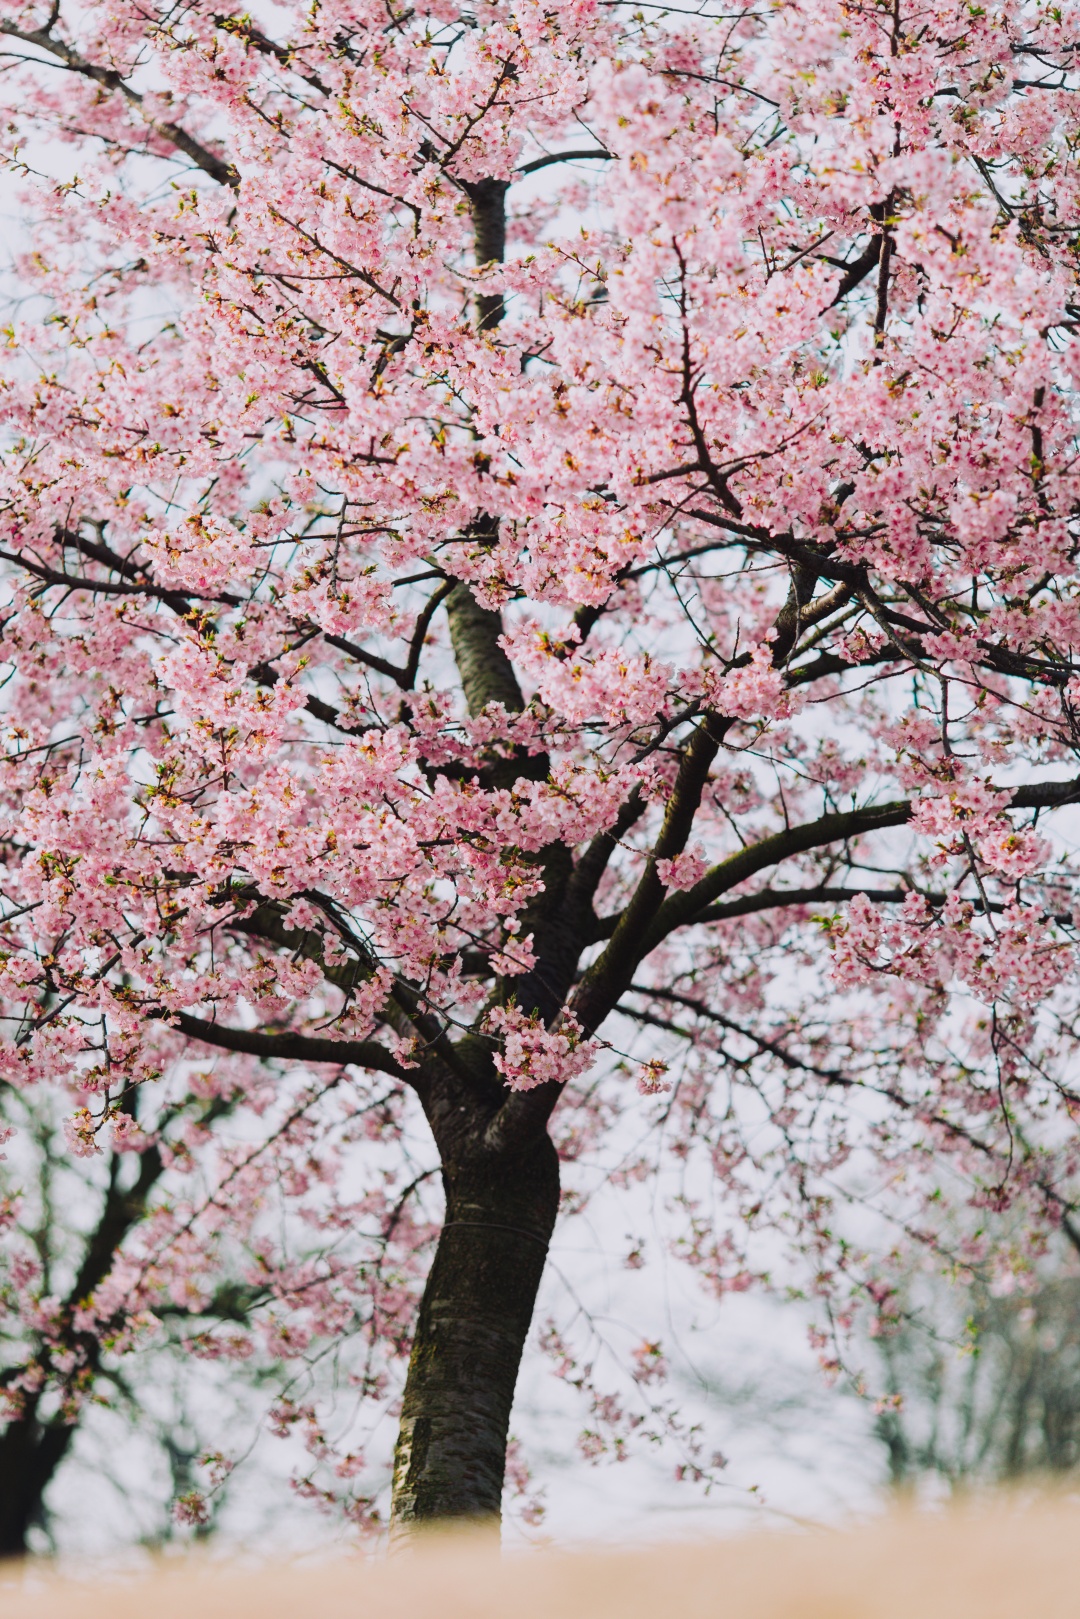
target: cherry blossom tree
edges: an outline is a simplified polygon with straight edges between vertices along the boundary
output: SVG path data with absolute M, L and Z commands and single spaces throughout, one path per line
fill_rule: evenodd
M 220 1334 L 226 1322 L 246 1324 L 268 1300 L 266 1283 L 222 1276 L 208 1300 L 181 1295 L 157 1300 L 158 1335 L 145 1343 L 141 1361 L 111 1352 L 103 1337 L 85 1336 L 76 1350 L 56 1339 L 57 1318 L 68 1320 L 110 1273 L 117 1248 L 145 1215 L 151 1195 L 167 1177 L 166 1126 L 203 1128 L 222 1115 L 221 1101 L 190 1094 L 179 1112 L 159 1118 L 160 1129 L 136 1151 L 117 1140 L 92 1157 L 72 1155 L 62 1128 L 71 1103 L 53 1087 L 5 1088 L 2 1112 L 10 1145 L 1 1178 L 5 1224 L 4 1310 L 0 1320 L 0 1358 L 8 1397 L 16 1393 L 18 1417 L 0 1433 L 0 1556 L 20 1555 L 43 1534 L 55 1544 L 55 1518 L 48 1499 L 49 1486 L 73 1458 L 76 1471 L 101 1473 L 100 1461 L 117 1450 L 117 1435 L 137 1437 L 163 1477 L 157 1503 L 142 1483 L 138 1512 L 128 1514 L 143 1536 L 173 1532 L 169 1516 L 207 1482 L 196 1465 L 203 1454 L 221 1476 L 209 1507 L 216 1514 L 227 1492 L 227 1474 L 221 1472 L 220 1430 L 204 1368 L 172 1350 L 212 1325 Z M 72 1447 L 87 1408 L 108 1408 L 110 1428 L 90 1438 L 81 1456 Z M 213 1367 L 219 1384 L 227 1374 L 229 1406 L 240 1403 L 234 1367 Z M 268 1368 L 248 1361 L 241 1370 L 250 1387 Z M 153 1411 L 144 1392 L 149 1384 L 166 1396 Z M 94 1499 L 95 1522 L 101 1526 L 101 1492 Z M 122 1484 L 106 1478 L 105 1486 L 120 1494 Z M 157 1507 L 159 1523 L 146 1513 Z
M 898 1295 L 899 1330 L 879 1338 L 877 1347 L 886 1362 L 888 1392 L 876 1420 L 876 1437 L 886 1450 L 891 1483 L 900 1489 L 930 1480 L 942 1491 L 1075 1474 L 1080 1446 L 1080 1295 L 1075 1254 L 1051 1253 L 1035 1267 L 1023 1266 L 1020 1278 L 1010 1269 L 996 1275 L 977 1265 L 971 1286 L 959 1291 L 932 1275 L 911 1274 Z M 966 1353 L 957 1352 L 957 1340 L 965 1341 Z
M 288 0 L 243 14 L 194 0 L 7 0 L 1 24 L 7 152 L 33 223 L 3 367 L 3 995 L 5 1084 L 64 1096 L 71 1152 L 131 1154 L 117 1193 L 148 1182 L 89 1287 L 51 1293 L 14 1239 L 8 1306 L 36 1324 L 40 1347 L 5 1378 L 14 1422 L 48 1396 L 78 1409 L 99 1356 L 137 1342 L 170 1300 L 207 1308 L 223 1275 L 262 1279 L 275 1302 L 263 1330 L 283 1356 L 360 1334 L 359 1395 L 386 1399 L 390 1366 L 408 1352 L 393 1486 L 396 1521 L 498 1512 L 515 1380 L 560 1203 L 560 1175 L 634 1109 L 655 1128 L 620 1174 L 684 1166 L 671 1239 L 717 1293 L 753 1281 L 755 1233 L 775 1232 L 804 1260 L 826 1362 L 859 1300 L 888 1328 L 888 1274 L 854 1244 L 842 1210 L 868 1204 L 910 1236 L 934 1241 L 944 1165 L 975 1207 L 1011 1210 L 1033 1252 L 1057 1226 L 1076 1243 L 1076 872 L 1067 806 L 1079 801 L 1076 370 L 1080 18 L 1071 4 L 783 0 L 713 10 L 537 0 Z M 248 1354 L 246 1326 L 196 1334 L 200 1353 Z M 421 1118 L 438 1153 L 445 1209 L 412 1147 Z M 278 1414 L 329 1454 L 316 1414 L 286 1401 Z M 282 1233 L 315 1230 L 319 1256 Z

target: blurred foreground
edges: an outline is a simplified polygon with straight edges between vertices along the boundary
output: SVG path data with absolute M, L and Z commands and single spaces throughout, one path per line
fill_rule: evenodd
M 912 1619 L 1012 1619 L 1029 1613 L 1043 1619 L 1072 1619 L 1078 1610 L 1076 1543 L 1080 1522 L 1080 1501 L 1060 1496 L 1039 1501 L 999 1499 L 936 1513 L 900 1512 L 847 1531 L 758 1535 L 721 1543 L 674 1544 L 642 1550 L 498 1556 L 495 1539 L 473 1534 L 431 1536 L 419 1549 L 376 1565 L 346 1558 L 320 1567 L 297 1563 L 247 1572 L 194 1555 L 163 1561 L 156 1573 L 126 1580 L 58 1580 L 31 1564 L 0 1575 L 0 1610 L 6 1619 L 138 1619 L 151 1612 L 158 1619 L 288 1619 L 317 1612 L 321 1619 L 401 1619 L 505 1619 L 650 1619 L 673 1612 L 686 1619 Z

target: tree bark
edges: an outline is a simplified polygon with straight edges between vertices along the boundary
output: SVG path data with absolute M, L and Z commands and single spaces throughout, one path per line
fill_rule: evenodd
M 0 1559 L 23 1556 L 27 1550 L 27 1538 L 31 1528 L 45 1523 L 44 1494 L 69 1447 L 76 1429 L 71 1425 L 42 1425 L 32 1410 L 20 1420 L 10 1423 L 0 1438 Z
M 403 1539 L 418 1522 L 452 1519 L 497 1523 L 500 1516 L 508 1430 L 518 1371 L 559 1205 L 559 1165 L 555 1147 L 542 1126 L 514 1149 L 496 1150 L 484 1143 L 489 1124 L 507 1097 L 486 1042 L 460 1041 L 457 1054 L 474 1081 L 462 1088 L 447 1074 L 436 1078 L 425 1106 L 440 1152 L 446 1203 L 445 1223 L 420 1307 L 406 1383 L 394 1468 L 392 1531 Z M 500 645 L 501 615 L 479 605 L 469 584 L 458 581 L 445 601 L 452 647 L 468 710 L 473 717 L 494 701 L 516 714 L 524 705 L 512 663 Z M 535 936 L 539 960 L 533 973 L 510 981 L 532 1007 L 554 1015 L 566 986 L 547 982 L 561 975 L 546 967 L 552 910 L 558 907 L 570 868 L 569 853 L 560 847 L 540 852 L 546 891 L 523 919 Z M 465 186 L 471 202 L 477 266 L 504 260 L 506 181 L 487 179 Z M 541 780 L 548 774 L 548 758 L 515 752 L 509 759 L 491 758 L 483 774 L 487 787 L 511 786 L 521 775 Z M 501 293 L 477 295 L 477 328 L 493 333 L 505 314 Z M 479 511 L 471 524 L 477 543 L 496 543 L 498 522 Z
M 446 1219 L 422 1301 L 409 1366 L 395 1460 L 392 1523 L 399 1536 L 419 1521 L 439 1519 L 499 1520 L 508 1430 L 517 1374 L 558 1208 L 559 1170 L 555 1147 L 545 1132 L 518 1155 L 469 1154 L 458 1164 L 444 1162 Z
M 491 263 L 502 263 L 505 257 L 506 233 L 506 205 L 507 181 L 488 178 L 464 186 L 470 199 L 474 231 L 475 256 L 478 267 Z M 505 312 L 502 293 L 478 295 L 476 301 L 478 330 L 491 331 L 501 323 Z
M 0 1434 L 0 1558 L 23 1556 L 30 1528 L 47 1524 L 44 1494 L 68 1452 L 77 1428 L 77 1418 L 71 1422 L 39 1420 L 40 1396 L 28 1397 L 22 1415 Z M 125 1190 L 121 1181 L 122 1158 L 115 1153 L 110 1161 L 108 1186 L 97 1226 L 88 1237 L 79 1270 L 62 1306 L 61 1316 L 70 1325 L 77 1303 L 91 1296 L 111 1269 L 117 1252 L 129 1230 L 144 1216 L 148 1199 L 164 1168 L 161 1151 L 154 1145 L 142 1152 L 135 1184 Z M 60 1340 L 58 1347 L 71 1347 L 76 1342 L 86 1355 L 83 1370 L 92 1382 L 100 1367 L 100 1344 L 91 1335 L 70 1333 Z M 211 1120 L 231 1105 L 216 1098 L 201 1116 L 204 1122 Z M 30 1357 L 48 1361 L 49 1349 L 39 1341 Z
M 501 702 L 508 712 L 518 713 L 523 707 L 521 692 L 512 665 L 498 642 L 503 630 L 501 614 L 479 605 L 468 582 L 457 582 L 446 600 L 446 611 L 455 661 L 470 714 L 476 716 L 490 703 Z M 494 544 L 496 532 L 489 519 L 490 534 L 485 537 L 489 544 Z M 515 777 L 522 773 L 520 764 L 514 773 Z

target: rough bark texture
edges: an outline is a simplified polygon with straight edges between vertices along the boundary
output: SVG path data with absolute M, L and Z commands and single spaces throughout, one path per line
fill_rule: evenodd
M 469 583 L 459 582 L 448 596 L 446 604 L 451 640 L 458 672 L 470 714 L 479 714 L 488 703 L 500 702 L 510 712 L 519 712 L 522 706 L 521 693 L 511 664 L 497 642 L 503 630 L 500 614 L 478 604 Z
M 399 1534 L 416 1521 L 446 1518 L 496 1520 L 500 1511 L 508 1427 L 519 1365 L 558 1207 L 559 1179 L 557 1154 L 544 1133 L 524 1153 L 514 1157 L 480 1154 L 461 1165 L 445 1164 L 446 1220 L 420 1309 L 408 1375 L 395 1461 L 393 1518 Z
M 505 200 L 508 184 L 505 180 L 485 179 L 465 187 L 472 206 L 476 262 L 478 266 L 502 262 L 505 256 L 506 226 Z M 501 321 L 504 313 L 504 301 L 501 293 L 479 295 L 476 301 L 478 326 L 480 330 L 494 329 Z

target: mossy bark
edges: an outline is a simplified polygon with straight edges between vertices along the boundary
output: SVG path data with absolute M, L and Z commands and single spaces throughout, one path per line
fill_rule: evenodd
M 557 1154 L 545 1133 L 515 1156 L 480 1153 L 445 1167 L 446 1219 L 420 1308 L 407 1379 L 395 1463 L 392 1523 L 399 1534 L 418 1522 L 443 1519 L 497 1520 L 500 1512 L 509 1422 L 518 1372 L 558 1208 L 559 1178 Z

